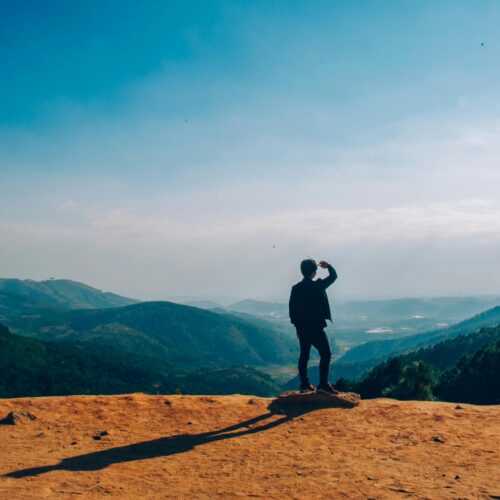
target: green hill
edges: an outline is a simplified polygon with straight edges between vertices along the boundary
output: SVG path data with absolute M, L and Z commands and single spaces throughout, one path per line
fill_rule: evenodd
M 187 373 L 176 367 L 162 363 L 155 359 L 122 352 L 110 347 L 105 349 L 91 344 L 53 343 L 12 334 L 4 326 L 0 324 L 0 398 L 14 397 L 80 394 L 111 394 L 137 392 L 158 393 L 169 393 L 180 392 L 188 394 L 230 394 L 235 393 L 273 396 L 279 392 L 279 388 L 269 376 L 248 367 L 231 367 L 219 370 L 204 369 L 194 373 Z
M 15 326 L 18 332 L 45 340 L 80 342 L 111 346 L 130 352 L 148 356 L 188 368 L 207 367 L 226 367 L 237 364 L 262 365 L 269 363 L 285 363 L 295 361 L 297 347 L 295 340 L 269 323 L 257 324 L 229 314 L 221 314 L 169 302 L 144 302 L 124 307 L 110 309 L 55 312 L 41 316 L 18 319 Z
M 10 279 L 0 278 L 0 319 L 7 322 L 16 316 L 26 314 L 35 314 L 49 310 L 58 311 L 72 309 L 99 309 L 113 307 L 119 307 L 139 302 L 138 301 L 111 293 L 102 291 L 81 283 L 69 280 L 53 280 L 41 281 Z

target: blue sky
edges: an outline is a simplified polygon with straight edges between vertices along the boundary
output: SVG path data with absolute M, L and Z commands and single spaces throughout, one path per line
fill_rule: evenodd
M 495 1 L 436 1 L 140 2 L 2 2 L 0 9 L 0 236 L 5 243 L 0 251 L 0 276 L 42 278 L 53 276 L 79 279 L 103 288 L 146 298 L 199 294 L 283 299 L 297 274 L 296 263 L 305 256 L 330 259 L 339 267 L 338 296 L 392 296 L 499 293 L 500 273 L 494 257 L 500 249 L 499 225 L 500 149 L 500 4 Z M 414 280 L 425 272 L 427 280 Z

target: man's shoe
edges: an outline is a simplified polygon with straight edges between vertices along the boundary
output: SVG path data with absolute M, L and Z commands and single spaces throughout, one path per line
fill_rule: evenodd
M 316 387 L 312 384 L 309 382 L 305 383 L 301 383 L 300 387 L 300 391 L 303 392 L 309 391 L 316 392 Z
M 317 388 L 318 393 L 319 392 L 323 392 L 335 395 L 340 393 L 340 391 L 336 390 L 333 385 L 329 382 L 325 382 L 327 383 L 320 383 Z

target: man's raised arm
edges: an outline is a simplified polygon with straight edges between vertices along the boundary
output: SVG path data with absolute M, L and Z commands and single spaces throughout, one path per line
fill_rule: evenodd
M 317 281 L 321 283 L 321 284 L 324 289 L 328 288 L 329 286 L 335 282 L 338 276 L 336 270 L 330 264 L 325 261 L 321 261 L 319 264 L 320 267 L 328 269 L 329 275 L 325 278 Z

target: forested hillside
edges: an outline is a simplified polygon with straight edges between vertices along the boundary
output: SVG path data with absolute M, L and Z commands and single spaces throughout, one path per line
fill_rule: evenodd
M 53 343 L 11 334 L 7 328 L 0 324 L 0 398 L 79 394 L 113 394 L 135 392 L 141 392 L 167 394 L 178 392 L 189 394 L 230 394 L 235 393 L 271 396 L 279 393 L 279 388 L 269 376 L 251 368 L 243 367 L 230 367 L 219 370 L 204 369 L 193 373 L 188 373 L 180 367 L 162 363 L 158 360 L 120 351 L 111 347 L 104 348 L 89 344 Z
M 116 347 L 122 350 L 148 356 L 188 368 L 207 367 L 227 367 L 236 364 L 258 365 L 294 361 L 297 347 L 295 340 L 268 323 L 259 325 L 228 314 L 221 314 L 168 302 L 146 302 L 119 308 L 96 310 L 84 310 L 52 313 L 37 317 L 28 317 L 18 321 L 16 325 L 18 332 L 35 336 L 44 340 L 89 343 Z
M 393 357 L 377 366 L 358 382 L 351 382 L 345 379 L 338 380 L 338 387 L 344 390 L 348 389 L 358 391 L 364 398 L 387 397 L 394 397 L 398 399 L 418 399 L 429 400 L 436 399 L 483 404 L 500 404 L 500 326 L 483 328 L 477 332 L 446 340 L 433 346 L 403 355 Z

